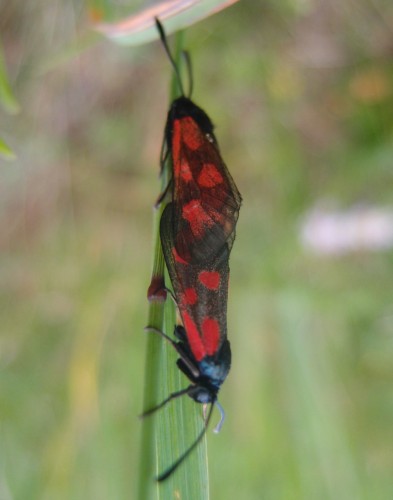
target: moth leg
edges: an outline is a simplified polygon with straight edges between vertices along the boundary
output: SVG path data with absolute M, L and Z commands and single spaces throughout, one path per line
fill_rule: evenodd
M 159 335 L 169 342 L 174 348 L 177 352 L 179 352 L 177 343 L 174 341 L 167 335 L 161 330 L 158 328 L 151 326 L 147 325 L 149 326 L 144 327 L 144 331 L 150 331 Z
M 180 343 L 178 343 L 173 340 L 161 330 L 155 327 L 147 325 L 144 329 L 146 331 L 150 331 L 159 335 L 169 342 L 179 355 L 181 359 L 186 366 L 193 377 L 198 377 L 200 374 L 199 370 L 195 366 L 192 360 L 189 359 L 189 357 L 182 347 Z
M 167 147 L 167 143 L 166 138 L 164 133 L 164 137 L 162 143 L 160 154 L 160 176 L 162 175 L 165 163 L 167 160 L 169 156 L 169 148 Z
M 154 205 L 154 208 L 158 208 L 158 206 L 162 203 L 172 186 L 172 179 L 171 179 L 163 191 L 159 196 L 156 201 Z
M 176 325 L 174 332 L 174 334 L 179 340 L 183 342 L 187 342 L 186 332 L 184 327 L 180 325 Z
M 142 418 L 146 417 L 146 416 L 150 415 L 164 406 L 170 401 L 190 392 L 190 389 L 194 386 L 189 386 L 189 387 L 173 393 L 168 396 L 167 398 L 157 405 L 143 412 L 140 416 Z
M 170 289 L 166 287 L 165 286 L 165 291 L 169 294 L 174 303 L 177 308 L 178 306 L 176 299 L 176 298 L 173 291 Z
M 160 177 L 162 177 L 164 172 L 165 163 L 167 162 L 170 155 L 170 151 L 168 147 L 166 137 L 165 138 L 166 134 L 165 132 L 161 148 L 160 157 Z M 172 183 L 172 179 L 171 179 L 163 191 L 159 196 L 155 203 L 154 207 L 157 208 L 162 202 L 166 196 Z

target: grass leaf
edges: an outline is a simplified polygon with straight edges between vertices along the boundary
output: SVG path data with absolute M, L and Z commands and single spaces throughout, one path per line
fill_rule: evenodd
M 90 6 L 90 16 L 95 29 L 103 34 L 116 43 L 123 45 L 137 45 L 149 42 L 158 38 L 157 31 L 154 24 L 154 17 L 158 18 L 165 23 L 166 31 L 168 35 L 193 24 L 233 4 L 239 0 L 206 0 L 202 2 L 196 2 L 180 0 L 171 3 L 163 2 L 148 6 L 139 11 L 134 11 L 131 15 L 123 9 L 120 13 L 107 3 L 100 0 L 92 0 Z
M 180 397 L 153 415 L 143 419 L 143 425 L 141 446 L 139 496 L 140 499 L 152 498 L 163 499 L 171 498 L 208 499 L 208 480 L 206 439 L 203 440 L 197 448 L 187 459 L 168 479 L 161 483 L 154 483 L 154 477 L 173 464 L 195 439 L 203 426 L 202 407 L 196 404 L 187 397 Z M 177 355 L 171 345 L 152 332 L 147 332 L 145 377 L 144 410 L 163 400 L 170 394 L 186 387 L 189 383 L 176 367 Z M 158 300 L 150 302 L 148 320 L 149 325 L 164 331 L 167 335 L 172 336 L 176 320 L 175 307 L 169 296 L 164 304 Z M 166 203 L 162 203 L 155 213 L 154 227 L 155 241 L 153 268 L 153 277 L 164 277 L 164 263 L 159 234 L 159 222 Z M 177 37 L 176 53 L 175 58 L 179 65 L 182 40 L 181 32 Z M 170 175 L 168 161 L 164 168 L 162 186 L 164 190 Z M 173 100 L 176 96 L 176 82 L 173 76 L 171 95 Z M 164 283 L 170 283 L 167 276 Z

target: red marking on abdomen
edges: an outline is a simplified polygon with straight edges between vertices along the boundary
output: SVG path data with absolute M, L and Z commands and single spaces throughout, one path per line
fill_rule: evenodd
M 172 252 L 174 258 L 176 262 L 180 263 L 181 264 L 186 265 L 189 263 L 183 259 L 177 252 L 175 247 L 173 247 Z
M 184 324 L 184 327 L 186 331 L 188 341 L 190 345 L 191 350 L 197 361 L 199 361 L 205 357 L 206 353 L 205 348 L 203 344 L 197 328 L 194 322 L 191 318 L 188 313 L 184 312 L 182 315 Z
M 195 199 L 190 201 L 190 202 L 183 206 L 182 215 L 184 219 L 190 223 L 191 230 L 194 235 L 198 238 L 202 237 L 204 233 L 206 228 L 214 224 L 214 222 L 202 207 L 199 199 Z
M 181 119 L 182 134 L 182 139 L 188 148 L 192 150 L 196 150 L 202 146 L 202 140 L 201 135 L 198 127 L 194 121 L 191 117 L 185 117 Z
M 220 276 L 219 272 L 215 271 L 203 271 L 199 273 L 198 278 L 201 283 L 207 288 L 211 290 L 217 290 L 220 284 Z
M 216 319 L 210 318 L 205 318 L 202 323 L 202 327 L 203 341 L 206 349 L 207 355 L 214 355 L 217 351 L 219 343 L 220 335 L 220 328 L 218 323 Z
M 187 288 L 184 292 L 183 296 L 183 300 L 182 302 L 187 305 L 193 305 L 197 302 L 198 296 L 197 298 L 197 294 L 194 288 Z
M 223 182 L 223 177 L 214 164 L 210 164 L 206 163 L 208 164 L 204 164 L 198 177 L 198 184 L 203 187 L 211 188 Z

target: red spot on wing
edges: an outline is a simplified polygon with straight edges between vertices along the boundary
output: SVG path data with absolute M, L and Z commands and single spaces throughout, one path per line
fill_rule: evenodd
M 180 157 L 181 141 L 181 125 L 178 119 L 173 122 L 172 144 L 172 154 L 174 162 Z
M 179 255 L 177 252 L 175 247 L 173 247 L 172 252 L 174 258 L 176 262 L 181 264 L 186 265 L 189 263 L 181 257 Z
M 189 165 L 188 162 L 183 159 L 180 163 L 180 169 L 179 173 L 181 178 L 186 182 L 190 182 L 193 178 L 191 170 Z M 175 175 L 177 174 L 176 170 L 179 170 L 175 168 Z
M 197 294 L 194 288 L 186 288 L 183 295 L 183 300 L 182 302 L 187 305 L 193 305 L 197 302 L 198 296 L 197 298 Z
M 199 128 L 192 118 L 187 116 L 178 121 L 181 121 L 181 126 L 183 134 L 182 139 L 185 145 L 191 150 L 196 150 L 201 147 L 202 143 L 202 139 L 201 134 Z
M 194 235 L 198 238 L 202 237 L 204 233 L 206 228 L 211 226 L 215 223 L 211 218 L 206 212 L 201 205 L 201 201 L 197 199 L 193 199 L 188 203 L 183 206 L 182 213 L 183 218 L 190 223 L 191 230 Z
M 187 337 L 191 350 L 197 361 L 199 361 L 206 356 L 206 352 L 205 347 L 202 341 L 198 331 L 197 327 L 194 322 L 190 316 L 187 312 L 183 312 L 182 317 L 183 317 L 184 327 L 186 331 Z
M 198 278 L 200 282 L 201 283 L 207 288 L 211 290 L 217 290 L 220 284 L 220 276 L 219 272 L 215 271 L 202 271 L 201 273 L 200 271 Z
M 223 177 L 214 164 L 207 163 L 203 165 L 203 166 L 198 177 L 198 184 L 203 187 L 211 188 L 223 182 Z
M 219 343 L 220 337 L 220 328 L 218 323 L 216 319 L 210 318 L 205 318 L 202 323 L 203 342 L 206 349 L 207 355 L 214 355 L 217 351 Z

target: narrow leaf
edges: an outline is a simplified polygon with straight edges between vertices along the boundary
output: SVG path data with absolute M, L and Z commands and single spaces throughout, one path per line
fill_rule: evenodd
M 167 405 L 156 413 L 144 418 L 142 431 L 140 469 L 138 499 L 148 499 L 186 498 L 190 500 L 204 500 L 209 498 L 207 462 L 206 437 L 198 447 L 170 477 L 161 483 L 156 483 L 154 478 L 171 466 L 196 438 L 203 426 L 202 407 L 196 404 L 186 395 Z M 176 366 L 177 355 L 172 346 L 157 334 L 151 331 L 146 333 L 147 337 L 145 376 L 144 411 L 162 401 L 170 394 L 186 387 L 189 383 Z M 169 295 L 164 303 L 160 298 L 149 303 L 148 324 L 162 331 L 172 338 L 176 320 L 175 307 Z M 159 233 L 159 222 L 166 203 L 162 203 L 155 212 L 154 223 L 154 255 L 152 276 L 158 281 L 164 277 L 164 262 Z M 164 190 L 170 177 L 170 165 L 168 161 L 164 167 L 161 189 Z M 177 36 L 176 58 L 179 65 L 182 40 L 182 33 Z M 175 99 L 177 86 L 173 79 L 171 87 L 171 98 Z M 168 287 L 170 282 L 166 275 L 165 282 Z
M 90 15 L 93 27 L 116 43 L 123 45 L 137 45 L 149 42 L 158 38 L 158 34 L 155 25 L 155 17 L 159 18 L 165 25 L 167 35 L 191 25 L 202 19 L 211 15 L 237 2 L 239 0 L 206 0 L 202 1 L 190 0 L 177 0 L 157 2 L 131 15 L 123 17 L 117 20 L 112 22 L 106 19 L 104 15 L 108 13 L 108 5 L 104 10 L 102 0 L 92 0 L 90 10 Z

